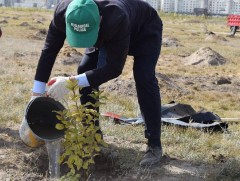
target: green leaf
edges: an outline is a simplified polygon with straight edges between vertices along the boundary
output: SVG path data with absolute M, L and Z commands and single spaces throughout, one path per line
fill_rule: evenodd
M 101 134 L 96 133 L 95 136 L 95 138 L 97 142 L 101 142 L 102 141 Z
M 77 170 L 80 170 L 82 168 L 83 164 L 83 160 L 81 159 L 77 156 L 75 160 L 75 164 L 77 168 Z
M 88 162 L 84 162 L 83 167 L 83 169 L 87 170 L 89 165 Z
M 63 120 L 63 117 L 59 115 L 56 115 L 56 118 L 61 121 Z
M 62 156 L 60 156 L 58 160 L 59 165 L 60 164 L 64 161 L 64 157 Z
M 68 159 L 67 164 L 69 168 L 75 168 L 73 167 L 74 159 L 74 155 L 71 155 Z
M 100 147 L 96 146 L 95 149 L 97 152 L 100 152 L 101 148 L 100 150 Z
M 65 151 L 65 155 L 69 155 L 73 154 L 71 150 L 69 150 L 69 149 Z
M 103 141 L 101 143 L 102 146 L 107 147 L 108 147 L 108 144 Z
M 57 128 L 55 129 L 62 130 L 64 129 L 64 125 L 60 123 L 57 123 L 55 127 Z
M 74 176 L 75 173 L 75 169 L 73 168 L 72 167 L 71 172 Z
M 92 158 L 88 160 L 88 162 L 94 164 L 95 163 L 93 159 Z

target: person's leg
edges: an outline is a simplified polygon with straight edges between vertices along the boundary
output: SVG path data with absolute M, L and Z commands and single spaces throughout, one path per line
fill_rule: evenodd
M 145 136 L 148 140 L 148 147 L 153 149 L 157 148 L 158 154 L 162 154 L 161 142 L 160 138 L 161 130 L 161 102 L 160 93 L 159 89 L 158 82 L 155 76 L 155 69 L 159 54 L 160 51 L 154 54 L 146 56 L 134 56 L 134 65 L 133 69 L 134 73 L 134 78 L 136 83 L 136 87 L 138 100 L 140 107 L 141 112 L 145 122 Z M 161 155 L 158 155 L 155 159 L 155 157 L 149 159 L 149 154 L 144 162 L 144 159 L 139 163 L 143 165 L 145 164 L 148 165 L 154 164 L 156 162 L 160 161 Z
M 106 63 L 106 49 L 103 47 L 99 49 L 99 53 L 98 58 L 97 68 L 99 68 L 103 67 Z

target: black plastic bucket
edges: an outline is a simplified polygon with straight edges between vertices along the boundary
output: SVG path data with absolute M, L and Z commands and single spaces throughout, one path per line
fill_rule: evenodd
M 62 138 L 64 135 L 64 130 L 58 130 L 55 128 L 56 124 L 61 122 L 56 118 L 57 114 L 56 111 L 61 111 L 65 109 L 63 105 L 59 102 L 54 100 L 54 99 L 47 97 L 36 97 L 28 103 L 27 107 L 26 107 L 24 119 L 23 121 L 19 132 L 22 139 L 27 145 L 32 147 L 36 147 L 41 146 L 35 142 L 40 140 L 47 141 L 53 141 Z

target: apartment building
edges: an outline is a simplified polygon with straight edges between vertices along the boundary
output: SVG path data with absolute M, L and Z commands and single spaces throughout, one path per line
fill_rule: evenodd
M 231 10 L 231 0 L 210 0 L 208 4 L 208 12 L 212 14 L 229 14 Z
M 155 9 L 158 10 L 160 9 L 160 0 L 144 0 L 147 2 Z
M 30 7 L 47 8 L 54 8 L 54 6 L 61 0 L 0 0 L 0 5 L 5 6 L 23 7 Z
M 175 0 L 176 4 L 175 7 L 174 12 L 178 12 L 182 13 L 187 12 L 194 12 L 194 8 L 200 8 L 200 1 L 198 0 Z
M 16 0 L 0 0 L 0 5 L 3 6 L 13 6 L 13 5 L 15 1 Z
M 161 10 L 165 12 L 170 12 L 189 13 L 193 13 L 195 8 L 203 8 L 208 9 L 208 13 L 213 14 L 240 14 L 240 0 L 161 0 Z
M 208 12 L 211 14 L 240 14 L 240 0 L 209 0 L 208 3 Z
M 45 7 L 46 1 L 47 0 L 15 0 L 13 6 L 16 7 L 29 7 L 29 8 L 33 7 L 37 7 L 42 8 L 40 7 Z
M 206 4 L 206 0 L 161 0 L 161 10 L 165 12 L 172 12 L 189 13 L 193 13 L 194 9 L 194 8 L 198 8 L 202 7 L 207 6 Z
M 239 14 L 240 16 L 240 0 L 233 0 L 231 3 L 231 11 L 230 9 L 231 13 L 232 14 Z
M 210 0 L 200 0 L 200 8 L 204 8 L 207 9 L 208 7 L 208 1 Z
M 161 6 L 160 6 L 162 11 L 167 12 L 174 12 L 175 2 L 175 0 L 161 0 Z
M 3 6 L 4 4 L 4 0 L 0 0 L 0 5 Z
M 198 0 L 161 0 L 161 10 L 165 11 L 166 12 L 193 12 L 193 9 L 197 7 L 200 7 L 200 4 L 201 0 L 200 1 Z

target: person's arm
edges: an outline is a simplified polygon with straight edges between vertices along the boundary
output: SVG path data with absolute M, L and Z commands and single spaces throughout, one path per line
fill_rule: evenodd
M 50 25 L 44 47 L 41 54 L 38 64 L 35 76 L 34 84 L 33 88 L 33 92 L 42 94 L 45 90 L 46 84 L 50 76 L 53 65 L 56 59 L 56 57 L 63 45 L 66 37 L 65 32 L 66 32 L 65 17 L 65 12 L 67 7 L 72 0 L 65 0 L 59 2 L 56 7 L 53 18 Z
M 130 34 L 128 18 L 123 14 L 120 15 L 115 17 L 103 17 L 103 24 L 104 22 L 102 29 L 100 29 L 100 35 L 102 34 L 104 36 L 104 40 L 106 43 L 104 44 L 106 51 L 106 63 L 103 67 L 85 72 L 86 74 L 87 79 L 90 85 L 90 86 L 95 87 L 101 85 L 101 84 L 119 76 L 122 72 L 127 56 L 129 48 L 130 40 Z
M 33 92 L 42 94 L 45 90 L 45 87 L 48 80 L 50 76 L 54 63 L 56 59 L 57 55 L 62 47 L 63 47 L 64 41 L 66 37 L 65 33 L 61 31 L 56 28 L 52 21 L 50 25 L 44 47 L 41 54 L 37 67 L 33 89 Z
M 129 42 L 129 38 L 127 38 L 120 41 L 119 41 L 112 43 L 105 47 L 106 49 L 106 63 L 103 67 L 85 72 L 87 79 L 90 85 L 90 86 L 95 87 L 100 85 L 112 79 L 117 77 L 121 74 L 127 57 L 128 51 L 128 46 L 125 44 L 129 44 L 126 42 Z

